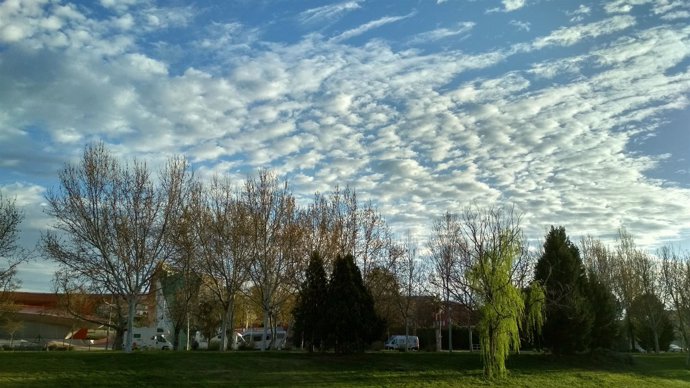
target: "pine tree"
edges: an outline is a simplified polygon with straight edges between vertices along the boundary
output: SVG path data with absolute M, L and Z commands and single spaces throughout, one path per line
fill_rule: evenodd
M 328 345 L 338 353 L 362 352 L 366 345 L 382 334 L 383 328 L 382 320 L 375 314 L 373 299 L 364 285 L 361 274 L 351 254 L 344 257 L 338 257 L 334 263 L 334 269 L 329 283 L 327 297 L 328 304 L 326 318 L 328 333 Z
M 592 326 L 593 316 L 589 302 L 585 295 L 586 279 L 584 268 L 578 249 L 568 238 L 564 227 L 556 228 L 552 226 L 545 240 L 543 253 L 536 266 L 534 278 L 544 286 L 546 295 L 545 312 L 545 321 L 543 329 L 543 342 L 554 354 L 568 354 L 588 348 L 590 344 L 590 333 Z
M 313 251 L 306 272 L 306 279 L 300 290 L 297 305 L 293 311 L 293 315 L 295 320 L 294 329 L 295 334 L 294 339 L 296 346 L 301 346 L 303 340 L 310 352 L 316 349 L 323 349 L 326 330 L 325 325 L 325 317 L 328 287 L 323 260 L 317 251 Z
M 593 316 L 593 320 L 590 338 L 591 339 L 590 348 L 593 349 L 598 348 L 611 349 L 615 343 L 620 334 L 620 325 L 618 321 L 618 317 L 620 313 L 620 307 L 609 286 L 600 280 L 595 272 L 589 270 L 587 280 L 586 295 L 590 305 Z

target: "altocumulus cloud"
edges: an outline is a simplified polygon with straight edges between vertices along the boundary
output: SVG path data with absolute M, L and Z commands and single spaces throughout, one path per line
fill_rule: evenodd
M 675 113 L 688 110 L 690 33 L 684 2 L 656 2 L 637 0 L 564 8 L 544 3 L 552 17 L 545 22 L 526 1 L 491 2 L 503 12 L 485 12 L 483 4 L 464 7 L 450 1 L 427 7 L 404 3 L 388 7 L 361 1 L 325 3 L 306 9 L 294 3 L 275 12 L 205 3 L 179 9 L 148 3 L 103 1 L 101 6 L 55 2 L 4 2 L 0 12 L 0 187 L 28 208 L 26 228 L 27 237 L 49 223 L 40 212 L 43 191 L 55 184 L 55 174 L 61 163 L 75 159 L 88 141 L 104 140 L 118 156 L 146 158 L 154 167 L 176 152 L 189 156 L 202 179 L 221 172 L 239 181 L 258 167 L 270 167 L 289 177 L 296 194 L 306 201 L 314 191 L 329 191 L 336 185 L 353 185 L 364 199 L 371 199 L 400 234 L 409 228 L 422 240 L 430 219 L 446 210 L 458 211 L 473 201 L 481 205 L 512 203 L 523 213 L 526 235 L 539 240 L 549 224 L 562 224 L 576 236 L 587 233 L 607 237 L 624 225 L 650 249 L 668 240 L 687 242 L 690 228 L 690 182 L 687 174 L 654 176 L 667 161 L 685 158 L 664 149 L 634 148 L 652 137 L 663 138 Z

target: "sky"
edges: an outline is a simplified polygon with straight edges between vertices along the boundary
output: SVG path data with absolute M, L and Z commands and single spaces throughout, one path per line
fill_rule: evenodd
M 270 168 L 288 179 L 295 195 L 305 201 L 315 193 L 351 185 L 362 199 L 372 201 L 397 234 L 411 230 L 422 242 L 433 219 L 446 211 L 458 212 L 467 206 L 514 205 L 522 214 L 523 231 L 538 245 L 551 224 L 564 226 L 573 241 L 587 234 L 612 242 L 620 226 L 632 234 L 640 247 L 651 250 L 667 243 L 690 250 L 690 2 L 679 0 L 560 1 L 556 0 L 408 1 L 166 1 L 108 0 L 77 2 L 53 0 L 6 0 L 0 4 L 0 191 L 25 211 L 21 243 L 30 248 L 53 222 L 43 213 L 45 191 L 56 186 L 58 169 L 78 158 L 87 144 L 101 140 L 122 160 L 140 159 L 155 167 L 174 154 L 188 157 L 201 180 L 224 173 L 239 183 L 259 168 Z M 37 256 L 19 269 L 23 290 L 50 292 L 54 266 Z

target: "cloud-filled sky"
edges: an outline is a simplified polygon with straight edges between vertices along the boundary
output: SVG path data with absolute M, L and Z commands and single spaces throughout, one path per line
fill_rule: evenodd
M 410 229 L 423 239 L 432 218 L 447 210 L 458 211 L 473 201 L 480 205 L 511 203 L 524 214 L 523 225 L 529 238 L 541 239 L 549 225 L 564 225 L 573 240 L 586 233 L 609 240 L 624 225 L 643 248 L 672 243 L 690 249 L 690 3 L 684 0 L 644 0 L 560 1 L 551 0 L 415 1 L 198 1 L 110 0 L 75 2 L 52 0 L 6 0 L 0 4 L 0 189 L 26 211 L 21 242 L 30 247 L 50 222 L 42 212 L 44 190 L 55 186 L 57 170 L 80 154 L 87 143 L 102 140 L 121 158 L 136 157 L 155 164 L 174 154 L 186 154 L 200 177 L 229 173 L 239 182 L 258 168 L 269 167 L 288 178 L 297 197 L 308 198 L 316 191 L 327 192 L 337 185 L 356 187 L 360 198 L 371 199 L 398 233 Z M 53 267 L 38 259 L 20 269 L 24 289 L 49 291 Z

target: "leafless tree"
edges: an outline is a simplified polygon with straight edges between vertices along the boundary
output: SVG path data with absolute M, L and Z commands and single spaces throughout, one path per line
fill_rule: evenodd
M 398 310 L 404 322 L 406 341 L 410 333 L 410 322 L 412 317 L 415 316 L 415 298 L 419 298 L 424 293 L 424 289 L 427 272 L 424 263 L 417 257 L 417 247 L 409 231 L 405 242 L 401 245 L 402 253 L 400 259 L 395 261 L 394 267 L 398 286 L 399 286 L 397 302 Z M 408 350 L 406 345 L 405 351 Z
M 241 205 L 247 212 L 247 245 L 251 259 L 249 269 L 250 278 L 257 290 L 255 302 L 260 305 L 263 311 L 264 338 L 268 337 L 269 326 L 273 329 L 278 311 L 297 291 L 297 284 L 293 281 L 301 271 L 301 266 L 307 258 L 302 257 L 300 244 L 302 240 L 298 209 L 287 182 L 281 183 L 273 173 L 263 169 L 256 177 L 248 178 L 240 197 Z M 262 341 L 262 350 L 265 350 L 266 342 Z
M 690 343 L 690 253 L 687 252 L 681 253 L 666 245 L 659 250 L 658 255 L 661 260 L 661 271 L 663 282 L 664 290 L 675 312 L 677 321 L 677 327 L 684 343 L 686 352 Z M 686 367 L 690 367 L 690 352 L 686 360 Z
M 55 219 L 54 230 L 46 233 L 42 238 L 41 246 L 46 255 L 60 265 L 61 270 L 105 290 L 110 294 L 124 299 L 128 306 L 128 330 L 124 350 L 132 351 L 133 324 L 139 297 L 150 290 L 151 280 L 159 266 L 171 259 L 174 252 L 166 237 L 173 220 L 181 214 L 181 194 L 190 179 L 187 161 L 180 158 L 171 159 L 160 174 L 158 182 L 154 180 L 146 164 L 135 160 L 132 164 L 122 163 L 111 154 L 103 144 L 86 146 L 82 159 L 76 164 L 67 163 L 59 175 L 59 187 L 46 195 L 48 206 L 46 212 Z
M 618 238 L 614 253 L 611 257 L 613 261 L 611 268 L 612 289 L 617 299 L 626 313 L 626 329 L 631 350 L 635 350 L 635 336 L 631 317 L 628 313 L 635 299 L 642 295 L 644 291 L 640 269 L 644 267 L 641 263 L 645 260 L 645 253 L 636 247 L 633 237 L 623 227 L 619 231 Z
M 229 179 L 216 176 L 206 188 L 195 190 L 194 201 L 195 224 L 194 228 L 197 239 L 202 271 L 205 275 L 207 286 L 221 305 L 224 312 L 221 322 L 221 351 L 226 351 L 228 344 L 227 331 L 233 329 L 235 299 L 248 279 L 251 256 L 251 238 L 252 234 L 248 209 L 238 198 L 238 194 Z
M 448 327 L 448 349 L 452 352 L 452 326 L 451 301 L 459 301 L 471 309 L 473 305 L 472 293 L 465 276 L 470 263 L 464 254 L 467 250 L 464 246 L 460 221 L 457 214 L 446 212 L 444 215 L 434 220 L 428 242 L 432 272 L 430 278 L 431 283 L 441 294 L 441 299 L 443 300 L 446 320 Z M 468 313 L 468 326 L 470 349 L 472 342 L 471 317 Z
M 19 228 L 24 216 L 21 210 L 16 207 L 15 201 L 4 198 L 0 191 L 0 259 L 4 260 L 5 264 L 0 270 L 0 321 L 7 319 L 16 311 L 16 307 L 10 297 L 10 292 L 18 288 L 19 284 L 15 276 L 18 265 L 27 260 L 28 256 L 25 251 L 18 246 Z
M 122 298 L 111 295 L 107 289 L 101 284 L 93 283 L 82 277 L 77 277 L 68 272 L 58 271 L 54 274 L 53 284 L 55 292 L 58 296 L 58 303 L 62 310 L 71 316 L 85 322 L 105 327 L 114 333 L 114 342 L 105 345 L 116 350 L 121 350 L 127 325 L 127 315 L 128 309 L 126 301 Z

